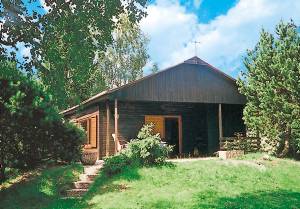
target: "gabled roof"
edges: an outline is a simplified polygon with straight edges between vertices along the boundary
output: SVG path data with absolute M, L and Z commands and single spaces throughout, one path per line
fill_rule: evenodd
M 73 112 L 79 108 L 79 106 L 84 106 L 96 103 L 100 101 L 106 100 L 110 98 L 110 95 L 115 94 L 113 95 L 118 95 L 119 91 L 121 91 L 137 85 L 142 82 L 153 78 L 159 75 L 167 72 L 173 70 L 180 68 L 188 68 L 188 65 L 193 65 L 202 66 L 206 69 L 207 68 L 223 77 L 224 78 L 235 85 L 236 85 L 236 80 L 223 72 L 204 61 L 198 57 L 196 56 L 195 56 L 183 62 L 173 66 L 157 72 L 141 78 L 141 79 L 136 80 L 122 86 L 103 91 L 84 101 L 80 103 L 80 104 L 67 109 L 61 112 L 61 114 L 66 115 L 72 112 Z

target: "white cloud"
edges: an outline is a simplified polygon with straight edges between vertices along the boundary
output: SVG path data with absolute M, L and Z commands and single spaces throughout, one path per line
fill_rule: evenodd
M 195 55 L 194 45 L 192 42 L 196 40 L 201 42 L 198 46 L 198 56 L 211 64 L 232 75 L 235 77 L 241 66 L 242 58 L 246 49 L 253 48 L 259 37 L 259 33 L 262 27 L 270 31 L 274 31 L 274 27 L 281 19 L 287 21 L 292 18 L 296 24 L 300 22 L 300 1 L 294 0 L 288 0 L 284 1 L 278 0 L 241 0 L 224 15 L 219 16 L 213 20 L 206 24 L 199 23 L 195 14 L 189 12 L 177 2 L 165 0 L 157 2 L 155 5 L 150 5 L 148 9 L 148 15 L 141 23 L 142 30 L 148 34 L 150 38 L 149 52 L 153 60 L 159 63 L 162 68 L 175 64 Z
M 141 27 L 144 32 L 150 36 L 149 51 L 152 59 L 156 62 L 160 63 L 169 62 L 171 54 L 178 50 L 182 50 L 185 46 L 185 44 L 193 40 L 193 38 L 197 23 L 197 17 L 193 14 L 188 14 L 184 8 L 180 6 L 178 2 L 160 1 L 155 4 L 149 6 L 147 10 L 148 14 L 146 18 L 141 21 Z

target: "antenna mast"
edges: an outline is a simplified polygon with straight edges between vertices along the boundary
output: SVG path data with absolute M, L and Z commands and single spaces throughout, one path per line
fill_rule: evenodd
M 202 42 L 196 41 L 192 42 L 194 43 L 195 51 L 195 56 L 197 56 L 197 44 L 200 44 Z

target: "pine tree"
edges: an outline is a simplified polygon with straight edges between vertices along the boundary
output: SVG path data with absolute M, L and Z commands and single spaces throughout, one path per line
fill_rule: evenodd
M 267 138 L 266 142 L 272 148 L 274 154 L 280 157 L 284 157 L 299 149 L 300 134 L 300 37 L 297 31 L 297 26 L 291 21 L 287 23 L 281 22 L 277 25 L 275 35 L 274 35 L 262 29 L 259 41 L 253 50 L 249 50 L 244 61 L 247 70 L 238 81 L 241 93 L 245 95 L 247 99 L 247 103 L 244 112 L 244 119 L 247 126 L 251 129 L 259 132 L 260 136 Z

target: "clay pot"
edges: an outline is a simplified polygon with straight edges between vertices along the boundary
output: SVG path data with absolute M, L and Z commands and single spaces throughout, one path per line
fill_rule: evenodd
M 97 160 L 97 156 L 98 154 L 97 150 L 83 150 L 81 158 L 81 161 L 83 165 L 93 165 L 95 164 Z

